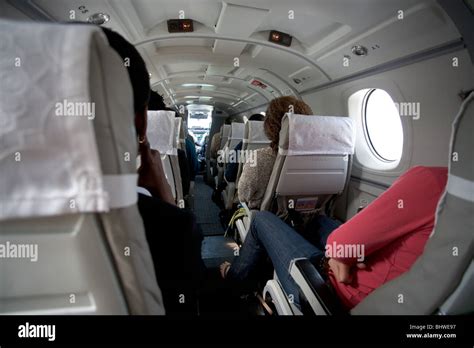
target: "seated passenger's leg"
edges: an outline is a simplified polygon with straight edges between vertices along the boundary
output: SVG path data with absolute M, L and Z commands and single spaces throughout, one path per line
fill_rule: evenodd
M 236 280 L 245 280 L 258 264 L 265 252 L 270 256 L 274 268 L 283 287 L 289 296 L 291 295 L 297 305 L 299 303 L 298 288 L 289 274 L 289 268 L 292 260 L 300 258 L 316 259 L 324 256 L 324 252 L 311 244 L 276 216 L 268 212 L 257 212 L 254 217 L 248 234 L 244 244 L 240 252 L 240 256 L 235 259 L 227 274 L 228 278 Z
M 333 231 L 341 225 L 341 222 L 335 220 L 323 215 L 317 215 L 306 227 L 303 236 L 307 240 L 321 250 L 325 250 L 326 243 L 328 238 L 332 231 Z

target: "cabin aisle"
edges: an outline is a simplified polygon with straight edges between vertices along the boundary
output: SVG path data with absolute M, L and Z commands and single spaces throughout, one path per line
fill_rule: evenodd
M 212 192 L 212 188 L 205 184 L 202 175 L 198 175 L 195 180 L 194 212 L 198 223 L 202 230 L 204 235 L 204 239 L 202 245 L 202 257 L 207 270 L 206 278 L 199 297 L 199 315 L 220 315 L 224 313 L 235 315 L 236 314 L 255 314 L 257 310 L 255 301 L 235 295 L 227 283 L 220 278 L 219 269 L 219 265 L 225 261 L 233 262 L 234 254 L 234 249 L 237 245 L 232 238 L 228 238 L 224 237 L 224 230 L 219 220 L 219 209 L 211 198 Z
M 195 179 L 194 196 L 194 212 L 197 218 L 197 222 L 200 226 L 203 232 L 204 236 L 224 235 L 224 232 L 219 220 L 219 208 L 212 202 L 211 197 L 213 191 L 212 188 L 205 183 L 202 175 L 197 175 Z

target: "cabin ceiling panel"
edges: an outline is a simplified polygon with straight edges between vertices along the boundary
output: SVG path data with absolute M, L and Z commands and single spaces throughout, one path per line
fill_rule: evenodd
M 355 38 L 319 57 L 317 63 L 333 78 L 339 78 L 366 69 L 376 66 L 394 59 L 416 53 L 459 38 L 459 34 L 449 19 L 441 12 L 437 6 L 430 6 L 422 3 L 408 9 L 404 13 L 404 19 L 400 20 L 396 17 L 392 17 L 386 20 Z M 361 45 L 369 49 L 366 57 L 358 57 L 352 53 L 351 48 L 355 45 Z M 349 57 L 349 66 L 343 66 L 344 56 Z
M 215 30 L 217 34 L 225 36 L 232 36 L 238 38 L 248 38 L 256 29 L 269 13 L 269 9 L 260 8 L 236 5 L 224 2 L 222 8 Z M 246 46 L 246 42 L 235 42 L 216 40 L 213 48 L 213 52 L 238 56 Z
M 459 38 L 459 33 L 450 19 L 434 0 L 231 0 L 227 2 L 219 0 L 78 0 L 7 0 L 12 6 L 42 18 L 49 18 L 53 21 L 85 21 L 93 13 L 104 12 L 110 15 L 110 20 L 105 26 L 113 29 L 135 44 L 143 55 L 151 74 L 153 88 L 178 92 L 183 88 L 177 81 L 199 81 L 216 84 L 220 88 L 229 86 L 238 90 L 237 94 L 249 96 L 257 90 L 249 84 L 255 78 L 268 84 L 268 89 L 258 89 L 259 93 L 255 98 L 270 98 L 276 95 L 300 92 L 339 78 L 415 53 L 444 44 Z M 166 21 L 181 17 L 194 19 L 195 32 L 184 35 L 168 33 Z M 291 48 L 277 46 L 268 48 L 268 34 L 270 30 L 282 31 L 294 36 Z M 354 45 L 364 45 L 368 50 L 367 57 L 357 57 L 350 51 Z M 344 55 L 349 57 L 349 66 L 343 66 Z M 248 107 L 248 103 L 239 101 L 238 108 Z M 403 20 L 398 20 L 397 15 L 401 9 L 404 14 Z M 234 66 L 234 57 L 239 57 L 239 67 Z
M 175 19 L 180 18 L 180 14 L 184 12 L 184 18 L 190 18 L 201 23 L 209 28 L 213 28 L 217 22 L 221 10 L 222 4 L 220 1 L 212 0 L 201 0 L 197 1 L 179 0 L 133 0 L 132 3 L 136 11 L 145 30 L 150 30 L 158 24 L 166 21 L 169 19 Z

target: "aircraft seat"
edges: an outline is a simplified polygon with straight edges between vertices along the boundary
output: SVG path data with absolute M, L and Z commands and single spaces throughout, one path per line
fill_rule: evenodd
M 150 147 L 159 151 L 161 155 L 164 172 L 176 203 L 179 207 L 184 208 L 184 201 L 179 163 L 177 154 L 178 142 L 177 137 L 179 129 L 178 127 L 180 119 L 176 119 L 174 111 L 161 111 L 148 111 L 148 118 L 147 137 L 150 143 Z
M 239 156 L 236 152 L 235 155 L 233 152 L 236 146 L 243 140 L 245 127 L 244 123 L 233 122 L 231 125 L 231 130 L 229 138 L 223 150 L 225 154 L 229 154 L 229 158 L 226 157 L 224 161 L 222 166 L 218 168 L 221 178 L 221 182 L 227 182 L 227 188 L 230 184 L 231 187 L 235 192 L 235 183 L 228 183 L 224 176 L 227 164 L 227 160 L 231 159 L 236 161 L 239 160 Z M 234 194 L 230 195 L 228 191 L 224 190 L 222 193 L 225 206 L 226 209 L 231 209 L 233 204 Z
M 176 117 L 175 120 L 176 141 L 176 149 L 184 151 L 186 154 L 186 139 L 184 125 L 182 117 Z M 191 210 L 194 208 L 194 181 L 191 181 L 189 187 L 189 193 L 185 196 L 183 191 L 183 198 L 187 205 Z M 177 170 L 179 170 L 180 174 L 180 182 L 183 183 L 181 175 L 181 169 L 179 165 L 179 156 L 178 159 L 178 166 Z M 180 186 L 183 187 L 183 185 Z
M 231 129 L 231 125 L 226 124 L 225 123 L 221 129 L 221 138 L 220 147 L 218 148 L 222 149 L 226 146 L 225 145 L 227 142 L 230 135 Z
M 224 124 L 221 129 L 221 140 L 219 150 L 220 151 L 224 150 L 225 147 L 229 138 L 231 130 L 231 126 L 232 125 Z M 218 187 L 219 183 L 221 183 L 223 179 L 224 170 L 223 168 L 224 164 L 223 163 L 219 161 L 219 153 L 218 153 L 216 161 L 217 173 L 215 173 L 215 182 L 216 188 Z
M 278 152 L 274 167 L 261 205 L 260 210 L 277 211 L 279 215 L 287 213 L 291 209 L 298 211 L 309 211 L 320 210 L 332 195 L 342 194 L 349 180 L 351 165 L 351 159 L 354 152 L 355 136 L 355 128 L 351 119 L 347 117 L 323 116 L 311 116 L 292 114 L 288 114 L 283 117 Z
M 265 133 L 263 127 L 263 121 L 247 121 L 244 126 L 244 132 L 242 148 L 242 153 L 246 155 L 249 151 L 253 151 L 264 147 L 269 146 L 270 142 Z M 239 158 L 239 163 L 237 175 L 235 182 L 228 182 L 227 186 L 223 193 L 225 205 L 226 209 L 231 209 L 234 203 L 238 203 L 238 198 L 236 194 L 236 189 L 242 170 L 244 162 Z
M 352 120 L 347 117 L 325 116 L 312 116 L 292 114 L 286 114 L 282 120 L 278 153 L 273 169 L 260 209 L 272 211 L 283 217 L 291 210 L 313 213 L 321 211 L 326 203 L 331 197 L 342 193 L 348 185 L 350 175 L 355 143 L 355 130 Z M 244 241 L 251 222 L 251 211 L 243 204 L 249 215 L 236 223 L 241 241 Z
M 270 141 L 266 135 L 264 129 L 264 121 L 247 121 L 245 125 L 244 137 L 243 142 L 242 150 L 247 151 L 253 151 L 262 148 L 264 148 L 270 145 Z M 239 179 L 242 172 L 243 166 L 244 163 L 240 162 L 236 182 L 237 184 Z
M 70 24 L 66 25 L 32 22 L 15 22 L 1 20 L 0 32 L 9 34 L 2 43 L 0 98 L 1 140 L 0 158 L 1 178 L 0 244 L 7 246 L 10 254 L 0 262 L 0 314 L 164 314 L 163 303 L 141 218 L 137 208 L 137 177 L 135 161 L 138 148 L 134 126 L 133 94 L 128 75 L 118 54 L 109 47 L 107 39 L 100 29 L 92 26 Z
M 474 93 L 472 92 L 462 104 L 452 126 L 451 141 L 449 153 L 449 170 L 447 186 L 438 204 L 434 228 L 422 254 L 407 272 L 378 288 L 350 311 L 350 315 L 434 315 L 462 315 L 474 313 L 474 263 L 473 259 L 474 253 L 474 222 L 472 218 L 474 211 L 474 168 L 469 160 L 456 160 L 471 157 L 472 145 L 472 130 L 474 126 Z M 310 265 L 308 260 L 296 260 L 289 271 L 300 288 L 302 295 L 311 306 L 313 313 L 319 315 L 332 314 L 330 309 L 336 302 L 334 298 L 324 297 L 321 293 L 320 276 L 315 267 Z M 264 291 L 264 298 L 277 303 L 276 307 L 279 314 L 299 314 L 287 310 L 290 306 L 282 288 L 278 287 L 279 283 L 272 279 L 267 284 Z
M 176 117 L 176 119 L 179 119 L 178 132 L 178 146 L 177 148 L 182 150 L 184 151 L 186 150 L 186 146 L 185 141 L 186 137 L 185 132 L 184 125 L 182 117 Z

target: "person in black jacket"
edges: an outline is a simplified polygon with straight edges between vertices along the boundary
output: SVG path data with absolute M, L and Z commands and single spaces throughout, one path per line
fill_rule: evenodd
M 139 153 L 141 157 L 141 165 L 138 171 L 138 185 L 142 193 L 138 193 L 138 206 L 144 225 L 147 238 L 154 264 L 158 284 L 161 289 L 167 314 L 196 312 L 196 299 L 200 278 L 204 268 L 201 255 L 202 234 L 196 222 L 195 216 L 190 211 L 178 208 L 175 203 L 164 173 L 159 152 L 150 148 L 146 137 L 147 117 L 146 118 L 150 92 L 149 74 L 143 60 L 136 48 L 118 34 L 109 29 L 100 27 L 106 35 L 110 45 L 125 61 L 127 57 L 130 64 L 126 65 L 133 91 L 134 100 L 135 124 L 139 145 Z

